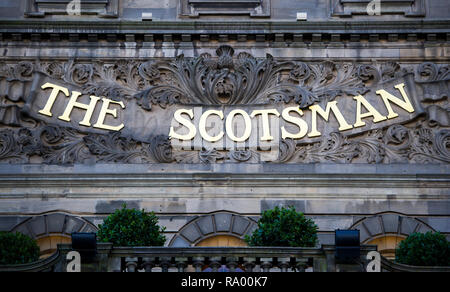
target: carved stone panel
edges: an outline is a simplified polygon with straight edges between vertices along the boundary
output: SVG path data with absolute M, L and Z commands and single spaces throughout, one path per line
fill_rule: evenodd
M 70 13 L 67 11 L 78 14 L 83 15 L 89 14 L 107 18 L 118 18 L 119 0 L 78 0 L 74 1 L 70 0 L 26 0 L 25 17 L 45 17 L 45 15 L 64 15 Z M 79 12 L 75 10 L 79 8 Z
M 214 0 L 180 0 L 180 13 L 182 16 L 197 17 L 204 15 L 248 15 L 251 17 L 270 17 L 271 5 L 270 0 L 225 0 L 220 1 Z
M 303 62 L 299 60 L 279 61 L 268 55 L 264 58 L 256 58 L 244 51 L 236 55 L 233 48 L 224 46 L 217 49 L 217 56 L 205 54 L 190 59 L 181 55 L 173 59 L 130 60 L 56 61 L 49 60 L 21 61 L 13 60 L 0 62 L 0 163 L 39 163 L 58 164 L 91 163 L 344 163 L 450 163 L 449 65 L 429 63 L 420 64 L 332 62 Z M 205 140 L 199 130 L 191 139 L 184 141 L 169 137 L 171 127 L 181 135 L 187 127 L 175 124 L 174 115 L 179 110 L 192 111 L 191 124 L 200 130 L 200 117 L 207 111 L 223 112 L 224 118 L 213 116 L 203 126 L 211 137 L 226 132 L 216 141 Z M 299 127 L 293 123 L 288 123 L 284 116 L 270 115 L 267 120 L 269 128 L 264 128 L 262 115 L 252 117 L 248 125 L 239 115 L 225 128 L 226 118 L 233 111 L 250 114 L 255 111 L 271 110 L 281 113 L 287 108 L 302 110 L 299 125 L 307 130 L 296 138 L 283 138 L 280 128 L 292 133 L 298 132 Z M 51 114 L 44 113 L 55 86 L 63 88 L 50 105 Z M 67 120 L 62 117 L 73 97 L 80 97 Z M 247 125 L 251 133 L 244 141 L 231 140 L 230 131 L 239 138 Z M 111 130 L 98 126 L 100 120 L 111 126 L 124 125 L 122 129 Z M 86 109 L 88 101 L 97 101 L 89 115 Z M 264 141 L 265 131 L 269 131 L 272 136 Z M 81 123 L 88 115 L 90 123 Z M 378 110 L 381 119 L 375 122 Z M 329 107 L 327 118 L 325 111 Z
M 400 1 L 396 0 L 381 0 L 379 5 L 381 15 L 387 14 L 394 15 L 403 15 L 406 17 L 424 17 L 426 12 L 425 7 L 425 0 L 404 0 Z M 331 16 L 346 17 L 350 17 L 354 15 L 368 15 L 367 10 L 368 5 L 375 2 L 371 0 L 330 0 L 330 6 Z

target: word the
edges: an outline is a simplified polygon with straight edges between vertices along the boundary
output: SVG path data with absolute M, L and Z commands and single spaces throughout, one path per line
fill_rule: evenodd
M 37 113 L 47 116 L 52 117 L 53 115 L 51 111 L 54 104 L 60 92 L 62 93 L 67 97 L 71 96 L 62 115 L 57 118 L 67 122 L 71 122 L 70 115 L 75 107 L 86 111 L 84 118 L 79 124 L 87 127 L 91 127 L 91 119 L 96 106 L 100 99 L 103 101 L 102 106 L 97 121 L 93 126 L 95 128 L 114 131 L 119 131 L 124 127 L 123 123 L 117 126 L 113 126 L 105 124 L 105 119 L 107 114 L 112 115 L 115 119 L 117 116 L 117 109 L 109 109 L 110 104 L 119 104 L 123 110 L 126 107 L 122 101 L 118 102 L 106 98 L 102 98 L 95 96 L 90 96 L 90 103 L 86 104 L 78 102 L 77 99 L 83 94 L 74 90 L 70 96 L 69 89 L 50 83 L 47 83 L 41 86 L 42 89 L 52 88 L 52 91 L 44 108 Z

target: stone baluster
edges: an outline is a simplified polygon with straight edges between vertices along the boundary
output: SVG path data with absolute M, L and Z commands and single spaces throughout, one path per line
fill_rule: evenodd
M 169 257 L 161 257 L 160 260 L 160 265 L 162 269 L 162 272 L 168 272 L 169 269 L 171 265 L 171 258 Z
M 127 271 L 130 272 L 135 272 L 137 271 L 137 267 L 138 259 L 137 257 L 128 257 L 125 259 Z
M 281 270 L 281 272 L 287 272 L 289 267 L 290 267 L 290 258 L 278 258 L 278 266 Z
M 226 266 L 229 270 L 231 272 L 235 272 L 238 265 L 238 263 L 239 259 L 236 257 L 227 257 L 226 260 Z
M 270 258 L 262 258 L 260 259 L 261 263 L 261 267 L 263 270 L 263 272 L 269 272 L 273 265 L 272 264 L 272 260 L 274 259 Z
M 175 264 L 178 270 L 178 272 L 184 272 L 184 271 L 187 266 L 188 258 L 186 257 L 176 257 L 175 260 Z
M 152 268 L 155 267 L 155 258 L 151 257 L 145 257 L 147 258 L 143 258 L 143 265 L 145 272 L 152 272 Z
M 205 258 L 203 257 L 194 257 L 193 260 L 193 267 L 195 268 L 196 272 L 202 272 L 202 269 L 205 264 Z
M 245 269 L 245 272 L 253 272 L 253 270 L 255 266 L 256 258 L 246 257 L 244 259 L 244 263 L 243 265 Z
M 301 272 L 305 272 L 306 269 L 308 265 L 307 266 L 308 259 L 306 258 L 297 258 L 296 266 L 297 270 L 297 271 Z
M 210 263 L 209 267 L 210 266 L 212 270 L 212 272 L 218 272 L 218 271 L 221 266 L 221 257 L 211 257 L 210 259 Z

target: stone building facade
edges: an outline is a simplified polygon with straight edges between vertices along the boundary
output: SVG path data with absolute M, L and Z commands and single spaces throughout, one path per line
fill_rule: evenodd
M 450 237 L 450 118 L 449 114 L 450 6 L 447 0 L 378 1 L 309 0 L 240 0 L 227 2 L 208 0 L 107 0 L 103 1 L 1 0 L 0 10 L 0 230 L 22 232 L 37 239 L 43 253 L 51 253 L 57 242 L 68 242 L 73 231 L 95 231 L 104 218 L 125 203 L 130 207 L 154 211 L 167 229 L 167 246 L 245 245 L 241 238 L 253 231 L 260 212 L 278 206 L 294 206 L 317 223 L 321 244 L 333 244 L 335 229 L 359 229 L 362 243 L 376 243 L 386 256 L 391 256 L 396 243 L 412 232 L 440 231 Z

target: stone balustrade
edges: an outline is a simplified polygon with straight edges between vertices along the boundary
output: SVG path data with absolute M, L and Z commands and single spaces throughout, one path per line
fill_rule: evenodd
M 351 264 L 340 264 L 335 261 L 335 245 L 325 245 L 315 248 L 269 247 L 187 247 L 183 248 L 165 247 L 114 247 L 108 243 L 98 243 L 96 256 L 87 262 L 82 255 L 81 262 L 81 271 L 126 272 L 238 272 L 304 272 L 347 271 L 364 271 L 367 264 L 366 256 L 368 252 L 376 250 L 376 246 L 367 245 L 361 246 L 361 252 L 360 259 Z M 15 266 L 0 266 L 0 271 L 53 271 L 66 272 L 66 268 L 71 259 L 66 259 L 68 254 L 72 249 L 71 244 L 59 244 L 57 253 L 47 260 L 30 264 L 28 270 L 27 265 Z

